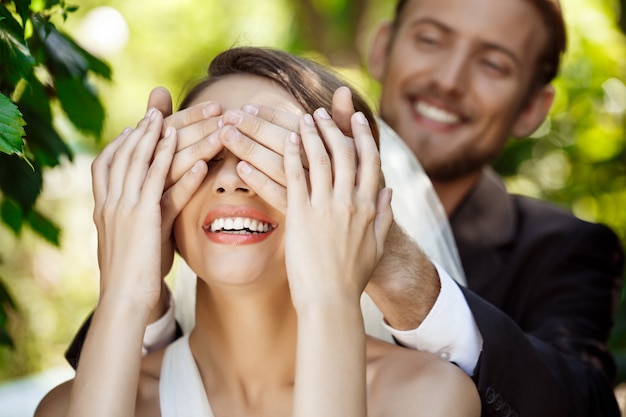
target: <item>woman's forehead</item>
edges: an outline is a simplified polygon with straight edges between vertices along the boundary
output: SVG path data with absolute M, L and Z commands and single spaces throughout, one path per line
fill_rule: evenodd
M 190 104 L 190 106 L 201 102 L 212 101 L 220 102 L 223 110 L 232 109 L 238 109 L 248 103 L 272 107 L 288 112 L 296 114 L 303 114 L 304 110 L 290 93 L 274 81 L 264 77 L 254 75 L 240 74 L 233 74 L 222 78 L 211 84 L 200 93 L 196 97 Z

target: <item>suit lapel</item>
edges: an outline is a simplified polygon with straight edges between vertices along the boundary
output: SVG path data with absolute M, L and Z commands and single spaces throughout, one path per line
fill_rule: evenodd
M 512 242 L 515 237 L 515 226 L 517 222 L 517 215 L 512 198 L 507 192 L 504 184 L 491 168 L 486 168 L 476 185 L 450 218 L 450 222 L 467 279 L 469 288 L 491 301 L 495 301 L 496 293 L 491 294 L 495 288 L 493 284 L 500 274 L 504 261 L 501 255 L 500 249 Z

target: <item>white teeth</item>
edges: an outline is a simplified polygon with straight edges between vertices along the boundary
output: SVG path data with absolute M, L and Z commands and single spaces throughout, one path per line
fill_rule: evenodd
M 454 124 L 459 122 L 460 118 L 459 116 L 441 109 L 437 107 L 430 105 L 422 101 L 418 101 L 414 107 L 416 112 L 421 115 L 436 122 L 447 124 Z
M 273 227 L 268 223 L 249 218 L 237 217 L 232 218 L 216 218 L 211 224 L 209 228 L 211 232 L 226 231 L 230 233 L 251 233 L 249 232 L 266 233 Z

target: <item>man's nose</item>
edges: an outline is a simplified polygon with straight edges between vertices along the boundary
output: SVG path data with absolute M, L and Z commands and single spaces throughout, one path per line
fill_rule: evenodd
M 440 62 L 433 78 L 433 82 L 439 91 L 449 97 L 457 98 L 463 95 L 467 90 L 469 81 L 470 61 L 469 53 L 461 47 L 451 49 L 446 55 L 444 59 Z

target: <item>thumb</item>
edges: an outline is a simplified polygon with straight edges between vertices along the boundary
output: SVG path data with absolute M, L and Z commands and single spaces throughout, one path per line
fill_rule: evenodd
M 172 114 L 172 101 L 171 96 L 169 92 L 166 88 L 162 87 L 155 87 L 151 92 L 149 96 L 148 103 L 148 108 L 154 107 L 158 109 L 162 113 L 164 118 Z

